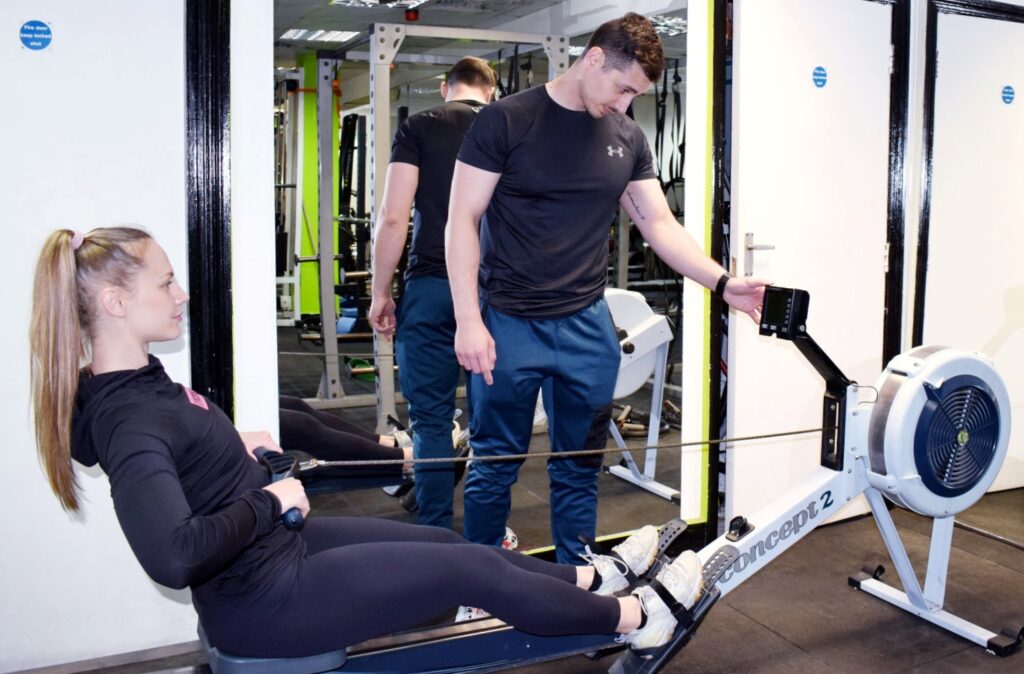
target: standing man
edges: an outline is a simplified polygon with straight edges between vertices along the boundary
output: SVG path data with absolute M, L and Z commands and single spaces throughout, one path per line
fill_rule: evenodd
M 497 77 L 486 61 L 472 56 L 457 61 L 440 87 L 446 103 L 408 118 L 401 126 L 394 139 L 381 206 L 376 221 L 373 255 L 372 300 L 369 317 L 373 329 L 384 337 L 397 333 L 396 353 L 402 392 L 409 404 L 415 458 L 451 458 L 453 454 L 452 423 L 460 368 L 454 353 L 455 321 L 445 261 L 444 235 L 454 163 L 463 137 L 482 107 L 492 100 Z M 451 528 L 455 472 L 451 463 L 415 465 L 415 485 L 420 524 Z M 413 229 L 405 288 L 398 317 L 391 291 L 393 276 L 406 242 L 409 215 L 415 198 Z
M 624 114 L 631 102 L 657 79 L 665 66 L 660 40 L 647 18 L 631 13 L 598 27 L 584 53 L 567 72 L 545 85 L 508 97 L 482 111 L 462 146 L 455 169 L 446 237 L 448 266 L 457 322 L 456 351 L 460 364 L 471 371 L 471 441 L 476 457 L 526 454 L 529 444 L 534 403 L 542 385 L 553 452 L 604 448 L 620 357 L 619 344 L 603 295 L 607 280 L 608 230 L 617 206 L 622 205 L 655 252 L 676 271 L 719 293 L 732 306 L 755 317 L 763 300 L 763 281 L 733 278 L 703 253 L 672 215 L 656 179 L 648 144 L 639 126 Z M 549 459 L 552 532 L 559 562 L 573 563 L 584 550 L 577 535 L 595 533 L 599 456 Z M 495 545 L 501 541 L 520 462 L 476 460 L 470 468 L 465 489 L 465 535 L 471 541 Z

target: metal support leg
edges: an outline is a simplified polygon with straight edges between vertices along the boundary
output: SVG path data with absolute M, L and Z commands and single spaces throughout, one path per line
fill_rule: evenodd
M 934 519 L 933 524 L 924 591 L 924 598 L 929 605 L 937 607 L 943 606 L 945 589 L 955 518 L 951 516 L 947 517 Z
M 880 492 L 872 488 L 867 488 L 865 494 L 884 542 L 895 567 L 910 603 L 919 609 L 930 610 L 923 595 L 920 585 L 889 511 Z
M 928 579 L 926 583 L 927 592 L 923 593 L 890 514 L 879 491 L 869 487 L 865 493 L 891 558 L 906 591 L 902 592 L 873 577 L 861 579 L 856 583 L 859 589 L 868 593 L 974 643 L 990 649 L 990 641 L 1001 636 L 941 609 L 954 517 L 935 519 L 930 551 Z
M 341 385 L 336 326 L 337 321 L 334 270 L 333 163 L 335 149 L 332 142 L 333 93 L 332 88 L 333 70 L 336 62 L 320 58 L 318 62 L 317 87 L 317 116 L 319 167 L 319 202 L 318 221 L 319 225 L 318 246 L 320 295 L 321 330 L 324 352 L 324 368 L 318 393 L 320 399 L 337 399 L 345 395 Z
M 621 449 L 626 466 L 617 465 L 609 468 L 607 472 L 653 493 L 669 501 L 678 502 L 680 495 L 679 491 L 655 480 L 655 475 L 658 449 L 654 449 L 658 443 L 660 429 L 669 344 L 665 342 L 658 347 L 653 387 L 652 391 L 646 454 L 643 472 L 639 470 L 614 421 L 610 421 L 610 429 L 617 446 Z
M 370 111 L 369 148 L 370 166 L 369 179 L 370 195 L 371 241 L 375 240 L 377 231 L 377 217 L 384 191 L 391 139 L 390 116 L 390 71 L 395 55 L 404 40 L 405 28 L 376 26 L 371 41 L 370 56 Z M 387 416 L 396 414 L 394 364 L 394 342 L 375 336 L 373 341 L 376 371 L 377 432 L 382 433 L 387 431 Z M 391 272 L 395 270 L 381 270 L 381 273 Z

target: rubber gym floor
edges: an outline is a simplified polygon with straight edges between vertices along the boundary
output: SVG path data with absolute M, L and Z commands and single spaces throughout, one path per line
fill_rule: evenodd
M 885 565 L 887 583 L 900 585 L 872 517 L 863 517 L 817 529 L 714 607 L 690 644 L 676 656 L 664 672 L 864 673 L 893 672 L 1024 672 L 1024 652 L 1003 659 L 847 585 L 847 577 L 868 563 Z M 945 609 L 998 633 L 1004 626 L 1024 624 L 1024 550 L 959 528 L 955 532 L 949 565 Z M 609 534 L 632 530 L 646 523 L 662 523 L 677 515 L 676 506 L 607 474 L 600 475 L 598 533 Z M 522 551 L 544 546 L 550 543 L 547 479 L 544 460 L 526 461 L 514 488 L 510 526 L 516 531 Z M 1024 541 L 1024 489 L 989 494 L 957 519 L 1016 542 Z M 397 501 L 376 488 L 312 496 L 313 515 L 359 515 L 414 522 L 416 516 L 405 511 Z M 283 355 L 279 357 L 281 394 L 313 396 L 320 376 L 318 358 Z M 922 578 L 928 552 L 930 521 L 897 507 L 892 512 L 911 559 Z M 93 670 L 129 674 L 159 671 L 208 671 L 200 653 L 194 653 L 152 661 Z M 613 659 L 593 661 L 581 656 L 514 670 L 523 673 L 585 673 L 606 671 Z M 666 450 L 658 456 L 658 480 L 672 485 L 678 478 L 678 455 Z M 375 422 L 373 408 L 338 410 L 334 412 L 371 428 Z M 373 383 L 342 376 L 347 393 L 372 393 Z M 281 351 L 299 351 L 293 329 L 280 328 Z M 642 390 L 627 401 L 646 411 L 649 391 Z M 531 451 L 548 451 L 545 434 L 533 435 Z M 461 493 L 456 492 L 455 527 L 462 530 Z M 355 354 L 369 349 L 369 344 L 355 344 L 342 348 Z M 618 454 L 607 455 L 605 465 L 618 462 Z M 661 439 L 664 443 L 678 431 L 669 430 Z M 643 446 L 643 439 L 634 439 L 632 446 Z

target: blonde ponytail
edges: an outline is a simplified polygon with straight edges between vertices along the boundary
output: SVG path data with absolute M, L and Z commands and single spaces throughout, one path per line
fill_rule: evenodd
M 65 229 L 56 231 L 47 238 L 37 264 L 33 290 L 33 303 L 30 330 L 32 399 L 37 448 L 51 487 L 65 509 L 76 512 L 79 506 L 76 481 L 71 459 L 71 425 L 78 385 L 79 370 L 85 362 L 87 333 L 92 318 L 93 294 L 99 281 L 127 287 L 133 274 L 142 266 L 142 253 L 135 244 L 151 239 L 147 233 L 139 229 L 120 227 L 95 230 L 84 236 Z

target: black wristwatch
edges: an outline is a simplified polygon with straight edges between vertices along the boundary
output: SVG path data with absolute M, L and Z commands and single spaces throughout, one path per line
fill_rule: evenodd
M 716 295 L 724 299 L 724 294 L 728 281 L 734 277 L 727 272 L 722 274 L 717 283 L 714 291 Z

